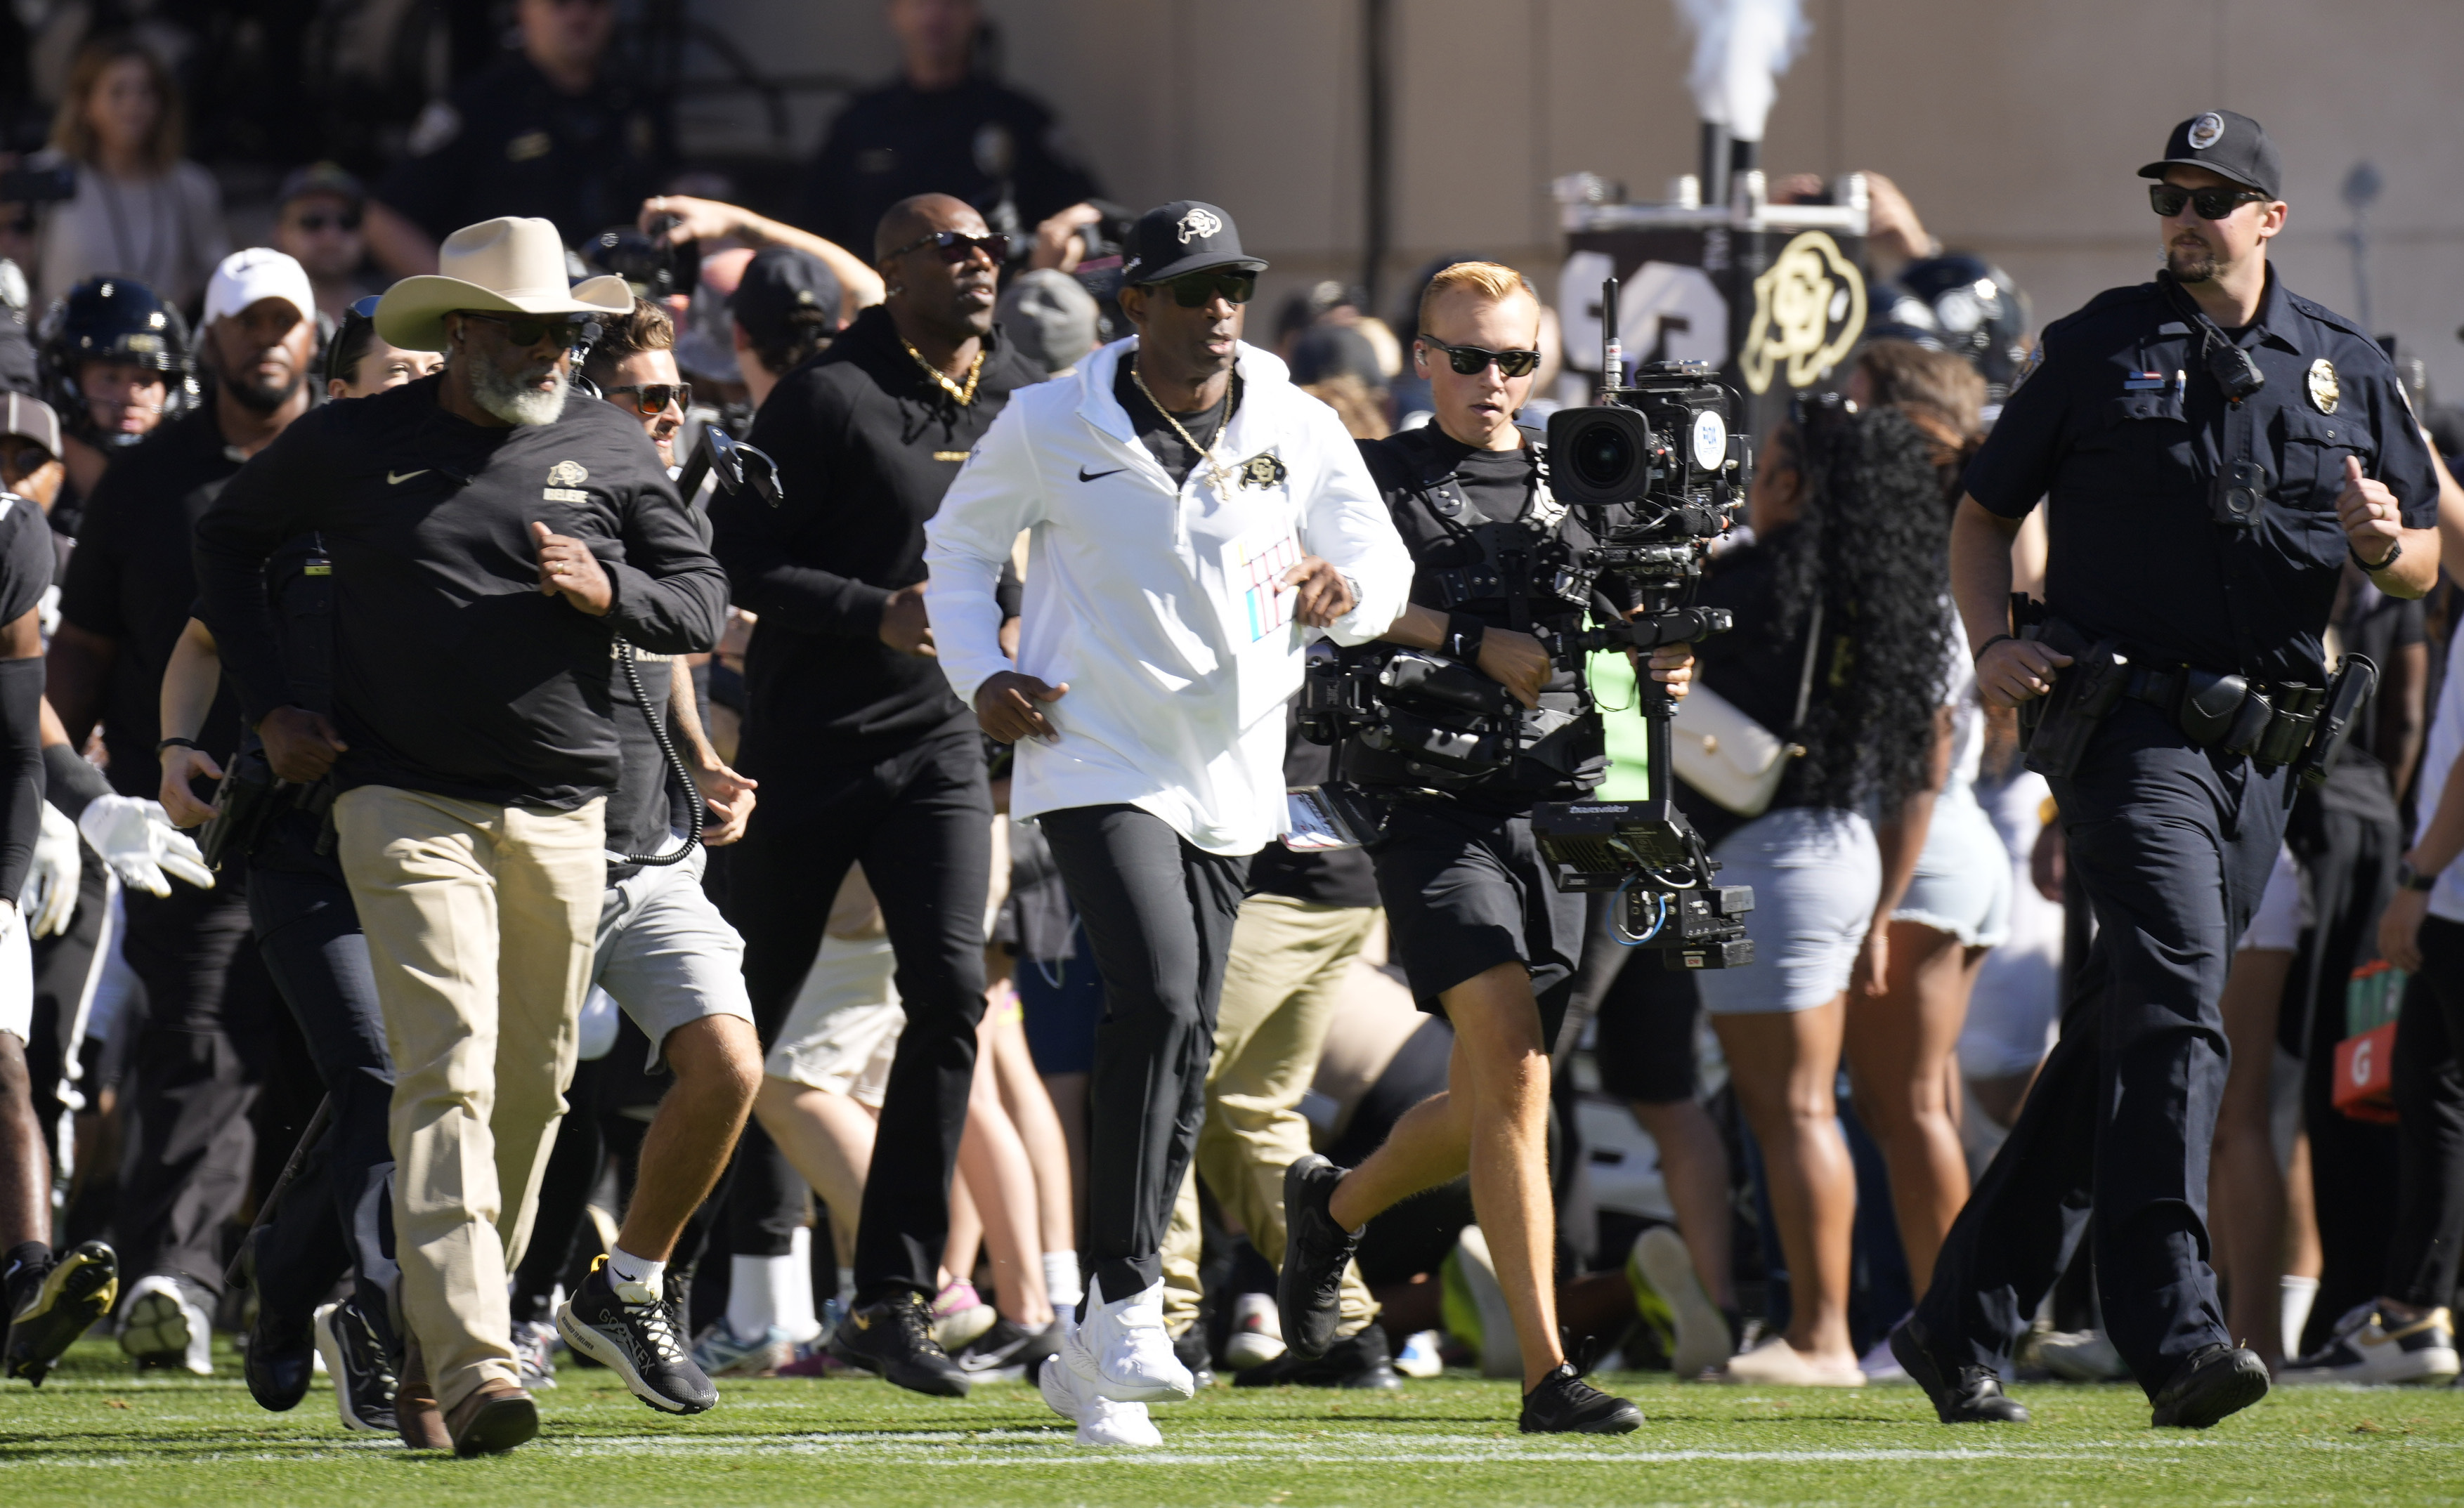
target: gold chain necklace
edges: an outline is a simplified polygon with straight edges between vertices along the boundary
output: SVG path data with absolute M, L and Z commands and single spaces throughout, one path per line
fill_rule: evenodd
M 971 405 L 976 393 L 986 354 L 980 346 L 969 368 L 963 387 L 927 361 L 913 345 L 901 337 L 901 344 L 920 368 L 962 407 Z
M 1202 460 L 1219 497 L 1229 497 L 1228 473 L 1217 460 L 1212 447 L 1201 447 L 1173 414 L 1161 404 L 1146 384 L 1133 355 L 1132 365 L 1133 381 L 1137 389 L 1165 420 L 1195 454 Z M 1222 404 L 1225 409 L 1224 420 L 1219 425 L 1218 439 L 1228 423 L 1231 387 L 1228 381 Z

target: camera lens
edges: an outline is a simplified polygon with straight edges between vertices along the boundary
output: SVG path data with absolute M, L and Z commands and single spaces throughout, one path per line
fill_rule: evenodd
M 1572 450 L 1572 465 L 1579 478 L 1590 486 L 1602 489 L 1615 487 L 1628 475 L 1636 460 L 1631 443 L 1623 428 L 1612 424 L 1595 424 L 1586 427 L 1575 438 Z

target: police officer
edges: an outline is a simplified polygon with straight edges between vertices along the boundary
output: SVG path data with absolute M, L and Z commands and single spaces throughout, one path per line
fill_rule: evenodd
M 812 229 L 846 247 L 862 247 L 893 203 L 925 192 L 948 192 L 974 206 L 997 233 L 1036 230 L 1040 241 L 1066 240 L 1075 227 L 1097 218 L 1085 205 L 1099 188 L 1066 142 L 1047 107 L 979 71 L 974 54 L 982 20 L 976 0 L 891 0 L 886 9 L 902 55 L 902 77 L 852 100 L 836 120 L 808 178 L 804 221 Z
M 2052 780 L 2074 865 L 2101 925 L 2092 954 L 2019 1122 L 1953 1227 L 1926 1295 L 1891 1344 L 1947 1422 L 2027 1419 L 1994 1376 L 2073 1253 L 2093 1207 L 2094 1254 L 2107 1334 L 2153 1403 L 2154 1425 L 2204 1428 L 2264 1396 L 2270 1377 L 2259 1356 L 2233 1344 L 2205 1257 L 2208 1160 L 2227 1062 L 2218 1001 L 2234 944 L 2261 895 L 2286 820 L 2288 771 L 2311 732 L 2297 717 L 2326 680 L 2321 638 L 2347 558 L 2390 597 L 2420 597 L 2436 577 L 2435 483 L 2393 366 L 2357 325 L 2288 290 L 2265 256 L 2286 221 L 2277 149 L 2255 120 L 2210 110 L 2177 125 L 2160 161 L 2145 165 L 2166 267 L 2154 282 L 2109 291 L 2050 328 L 1968 477 L 1952 538 L 1952 580 L 1988 703 L 2013 708 L 2046 698 L 2029 757 Z M 2014 638 L 2008 616 L 2009 540 L 2039 497 L 2050 497 L 2051 557 L 2044 627 Z
M 664 103 L 617 75 L 605 56 L 616 22 L 614 0 L 520 0 L 517 15 L 521 44 L 421 114 L 409 136 L 410 156 L 377 185 L 363 219 L 369 248 L 378 260 L 399 275 L 433 272 L 440 239 L 459 227 L 508 214 L 552 220 L 568 247 L 609 226 L 631 222 L 672 154 L 671 127 Z
M 1278 1294 L 1286 1343 L 1303 1358 L 1327 1351 L 1338 1325 L 1338 1282 L 1359 1228 L 1401 1200 L 1465 1172 L 1520 1343 L 1525 1432 L 1628 1432 L 1642 1422 L 1634 1404 L 1591 1388 L 1563 1356 L 1554 1306 L 1554 1216 L 1546 1157 L 1550 1052 L 1571 998 L 1587 922 L 1584 896 L 1559 892 L 1531 830 L 1533 803 L 1595 786 L 1605 762 L 1601 726 L 1574 674 L 1555 668 L 1536 634 L 1580 629 L 1586 607 L 1545 593 L 1518 566 L 1564 530 L 1588 542 L 1549 492 L 1540 440 L 1514 426 L 1539 367 L 1540 301 L 1521 273 L 1495 263 L 1463 261 L 1439 271 L 1421 295 L 1415 361 L 1431 385 L 1433 423 L 1361 448 L 1416 567 L 1409 607 L 1382 638 L 1480 668 L 1523 706 L 1522 747 L 1507 765 L 1478 771 L 1407 759 L 1398 749 L 1347 741 L 1338 767 L 1345 779 L 1390 793 L 1392 813 L 1371 848 L 1397 953 L 1421 1010 L 1447 1016 L 1457 1036 L 1446 1093 L 1405 1115 L 1376 1152 L 1347 1171 L 1313 1154 L 1286 1171 L 1287 1241 Z M 1691 651 L 1674 645 L 1655 658 L 1659 678 L 1683 689 Z

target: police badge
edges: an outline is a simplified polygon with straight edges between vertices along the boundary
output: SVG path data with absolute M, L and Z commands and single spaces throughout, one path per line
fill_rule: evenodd
M 2340 386 L 2336 371 L 2330 360 L 2320 358 L 2311 364 L 2306 373 L 2306 389 L 2312 404 L 2322 414 L 2333 414 L 2337 410 L 2340 400 Z
M 1269 489 L 1282 486 L 1287 478 L 1287 468 L 1272 450 L 1254 455 L 1240 464 L 1239 470 L 1242 488 Z

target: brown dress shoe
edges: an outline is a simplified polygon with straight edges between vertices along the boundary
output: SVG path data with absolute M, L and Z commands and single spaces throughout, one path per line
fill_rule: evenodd
M 395 1410 L 398 1432 L 405 1444 L 412 1449 L 444 1450 L 453 1448 L 429 1378 L 419 1342 L 414 1332 L 407 1340 L 405 1364 L 395 1390 Z
M 514 1382 L 493 1378 L 451 1410 L 445 1420 L 455 1453 L 464 1457 L 508 1452 L 537 1436 L 539 1419 L 532 1396 Z

